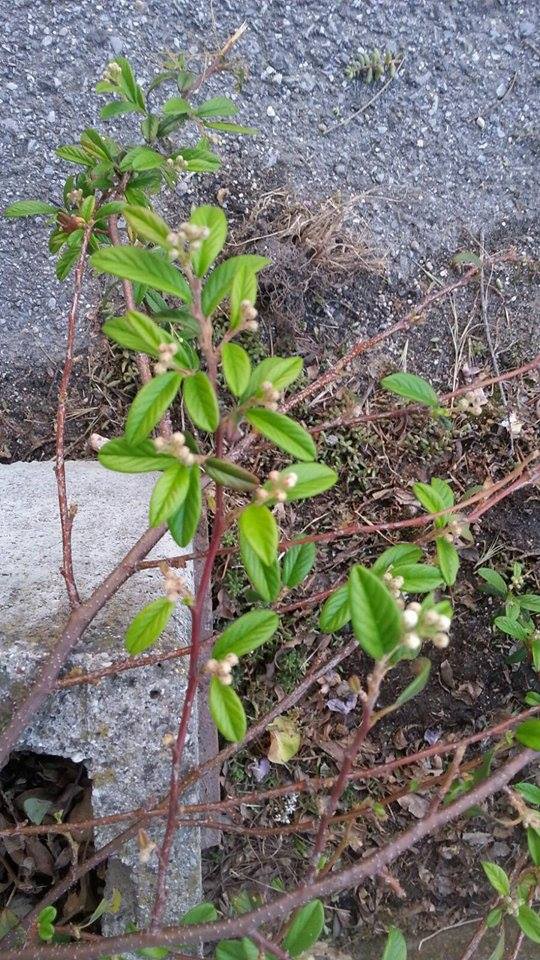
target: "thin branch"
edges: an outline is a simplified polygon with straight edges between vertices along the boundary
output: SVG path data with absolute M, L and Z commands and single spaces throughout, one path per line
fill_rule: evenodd
M 62 548 L 63 558 L 61 572 L 65 581 L 71 610 L 77 609 L 81 601 L 74 574 L 72 548 L 72 527 L 76 509 L 71 507 L 68 502 L 65 469 L 65 434 L 66 406 L 69 384 L 72 372 L 77 320 L 88 250 L 93 224 L 89 223 L 85 226 L 80 254 L 75 272 L 73 299 L 68 317 L 66 347 L 63 371 L 59 389 L 56 419 L 55 469 L 62 537 Z
M 311 885 L 304 885 L 244 915 L 201 925 L 168 927 L 160 930 L 103 938 L 101 944 L 40 945 L 36 944 L 3 952 L 2 960 L 95 960 L 105 953 L 118 953 L 158 946 L 175 946 L 180 940 L 185 946 L 250 935 L 263 925 L 288 918 L 293 910 L 316 897 L 325 898 L 345 889 L 351 889 L 366 879 L 377 876 L 403 853 L 409 850 L 427 836 L 433 834 L 474 806 L 483 802 L 501 789 L 539 754 L 533 750 L 525 749 L 520 751 L 497 771 L 452 803 L 420 821 L 363 860 L 342 871 L 333 873 Z

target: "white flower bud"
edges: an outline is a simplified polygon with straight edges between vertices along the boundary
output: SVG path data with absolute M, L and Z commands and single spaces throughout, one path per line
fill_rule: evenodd
M 423 616 L 423 620 L 426 626 L 439 626 L 440 621 L 439 618 L 440 615 L 434 610 L 427 610 Z
M 247 331 L 255 332 L 258 330 L 259 326 L 258 322 L 255 320 L 250 320 L 246 322 L 244 326 Z
M 263 488 L 258 488 L 256 491 L 254 496 L 256 501 L 262 503 L 270 498 L 270 493 Z
M 298 477 L 296 473 L 292 472 L 283 478 L 283 484 L 285 488 L 290 489 L 294 488 L 298 481 Z
M 419 650 L 422 644 L 422 641 L 419 635 L 414 632 L 410 632 L 405 635 L 403 642 L 404 644 L 409 650 L 414 651 Z
M 210 658 L 207 662 L 205 666 L 205 671 L 212 674 L 217 674 L 219 667 L 219 663 L 215 658 Z
M 403 614 L 403 621 L 404 625 L 408 628 L 413 628 L 417 625 L 419 617 L 417 613 L 409 608 L 406 608 Z
M 446 632 L 448 631 L 451 625 L 451 619 L 447 615 L 439 614 L 438 625 L 441 631 Z
M 287 499 L 287 495 L 285 491 L 281 490 L 280 490 L 276 492 L 275 497 L 278 502 L 282 503 L 286 501 Z
M 232 685 L 233 679 L 230 673 L 225 676 L 221 676 L 217 675 L 219 680 L 222 684 L 227 686 Z
M 409 603 L 407 609 L 415 612 L 418 613 L 421 611 L 421 604 L 418 602 L 414 601 L 414 602 Z
M 224 661 L 228 663 L 232 667 L 237 666 L 239 662 L 239 658 L 235 653 L 231 652 L 224 657 Z
M 442 649 L 446 648 L 449 644 L 449 636 L 445 633 L 436 633 L 432 639 L 433 644 L 438 648 Z
M 276 470 L 271 470 L 268 476 L 268 479 L 273 483 L 274 483 L 278 482 L 280 478 L 280 473 Z
M 404 578 L 401 576 L 397 576 L 393 578 L 393 585 L 397 590 L 401 590 L 405 582 Z

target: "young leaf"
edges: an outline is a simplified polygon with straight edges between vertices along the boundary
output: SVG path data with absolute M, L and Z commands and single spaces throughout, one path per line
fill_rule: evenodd
M 181 375 L 170 371 L 154 377 L 143 386 L 132 403 L 127 416 L 125 431 L 126 438 L 129 444 L 136 445 L 146 438 L 172 403 L 180 387 L 182 380 Z
M 179 546 L 186 547 L 192 540 L 198 527 L 202 509 L 202 499 L 200 475 L 200 468 L 195 465 L 189 469 L 189 481 L 186 496 L 181 506 L 167 519 L 168 527 L 172 537 Z
M 293 546 L 285 553 L 283 564 L 283 581 L 285 585 L 292 589 L 301 583 L 307 576 L 315 562 L 316 556 L 316 547 L 314 543 L 306 543 Z
M 3 215 L 10 218 L 33 216 L 46 216 L 55 215 L 58 211 L 57 207 L 39 200 L 20 200 L 11 204 L 4 210 Z
M 517 598 L 520 608 L 536 613 L 540 613 L 540 595 L 530 594 L 524 594 Z
M 217 130 L 225 133 L 243 135 L 254 135 L 258 133 L 257 128 L 255 128 L 224 121 L 211 121 L 207 120 L 203 122 L 205 127 Z
M 364 567 L 357 565 L 351 571 L 349 578 L 349 599 L 353 629 L 360 646 L 374 659 L 378 659 L 395 649 L 400 639 L 402 630 L 400 613 L 394 599 L 379 578 Z
M 128 101 L 120 100 L 115 100 L 101 108 L 100 113 L 100 118 L 104 120 L 108 120 L 121 115 L 135 112 L 142 113 L 143 111 L 136 105 Z
M 126 632 L 125 639 L 125 647 L 128 653 L 135 655 L 141 653 L 156 641 L 166 626 L 172 614 L 175 604 L 164 597 L 160 597 L 141 610 L 132 621 Z
M 528 782 L 521 782 L 512 786 L 524 799 L 528 803 L 536 806 L 540 806 L 540 787 Z
M 189 485 L 190 473 L 190 468 L 178 462 L 165 470 L 153 489 L 150 501 L 149 514 L 150 526 L 155 527 L 167 521 L 179 508 L 186 498 Z
M 533 827 L 527 827 L 527 841 L 529 853 L 535 866 L 540 866 L 540 830 Z
M 266 357 L 257 365 L 252 374 L 241 400 L 245 400 L 254 395 L 265 381 L 271 382 L 274 389 L 282 391 L 299 377 L 303 368 L 303 361 L 301 357 L 274 357 Z
M 206 373 L 200 371 L 194 375 L 189 377 L 184 381 L 183 390 L 184 401 L 190 418 L 197 427 L 208 432 L 214 432 L 219 425 L 220 415 L 218 401 L 213 386 Z
M 231 742 L 237 742 L 243 739 L 247 728 L 247 722 L 244 709 L 238 696 L 232 688 L 221 683 L 215 675 L 211 680 L 209 692 L 209 707 L 212 718 L 217 728 L 225 739 Z
M 190 218 L 190 223 L 209 229 L 209 236 L 201 242 L 200 247 L 192 253 L 191 257 L 195 274 L 198 278 L 204 276 L 224 246 L 227 234 L 227 220 L 223 211 L 220 207 L 207 205 L 196 208 Z
M 524 745 L 535 750 L 540 750 L 540 718 L 529 718 L 522 723 L 516 728 L 515 735 L 517 740 Z
M 519 925 L 526 937 L 535 943 L 540 943 L 540 914 L 527 905 L 523 905 L 518 909 L 517 920 Z
M 201 118 L 230 116 L 237 113 L 238 109 L 237 105 L 231 100 L 224 96 L 216 96 L 199 106 L 196 110 L 196 114 Z
M 260 956 L 259 950 L 252 941 L 245 937 L 241 940 L 235 940 L 221 941 L 217 944 L 215 956 L 216 960 L 259 960 Z
M 120 163 L 120 171 L 126 171 L 131 170 L 139 172 L 156 169 L 162 167 L 165 162 L 165 157 L 156 151 L 146 146 L 139 146 L 128 150 Z
M 287 498 L 289 502 L 312 497 L 324 492 L 337 482 L 337 476 L 336 472 L 324 464 L 314 462 L 310 463 L 297 463 L 290 466 L 280 472 L 280 477 L 285 477 L 292 473 L 297 477 L 295 486 L 287 490 Z
M 215 268 L 209 276 L 204 286 L 202 294 L 202 306 L 204 314 L 209 317 L 225 297 L 229 295 L 234 278 L 238 270 L 247 266 L 254 274 L 271 262 L 267 258 L 256 255 L 240 255 L 228 259 Z
M 332 593 L 325 602 L 320 615 L 319 622 L 320 629 L 326 633 L 334 633 L 338 631 L 349 622 L 351 618 L 349 598 L 349 585 L 345 584 Z
M 242 616 L 227 627 L 217 639 L 212 652 L 212 658 L 222 659 L 229 653 L 234 653 L 239 657 L 256 649 L 271 638 L 279 626 L 279 617 L 271 611 L 265 610 L 254 610 Z
M 142 283 L 160 291 L 172 294 L 185 302 L 191 302 L 191 294 L 187 282 L 179 271 L 170 263 L 157 253 L 130 247 L 110 247 L 101 249 L 92 255 L 90 259 L 92 265 L 98 273 L 104 272 L 125 279 Z
M 170 333 L 161 327 L 145 314 L 135 311 L 128 311 L 124 316 L 112 318 L 104 323 L 102 329 L 107 336 L 124 347 L 144 353 L 155 358 L 159 357 L 159 344 L 164 343 L 171 343 L 175 341 Z
M 181 925 L 190 925 L 202 923 L 212 922 L 218 919 L 218 913 L 214 905 L 208 902 L 204 902 L 193 907 L 184 914 L 180 920 Z
M 505 581 L 501 575 L 491 568 L 480 568 L 477 572 L 486 582 L 493 592 L 500 596 L 505 597 L 509 591 Z
M 452 506 L 452 502 L 448 503 L 448 498 L 443 495 L 442 490 L 432 484 L 418 483 L 413 484 L 413 491 L 415 496 L 429 513 L 437 513 Z M 441 528 L 449 522 L 450 516 L 437 517 L 435 521 L 435 526 Z
M 239 326 L 241 318 L 242 303 L 247 301 L 252 304 L 255 304 L 257 293 L 257 279 L 255 271 L 247 265 L 243 265 L 236 271 L 231 285 L 230 298 L 230 328 L 233 330 Z
M 262 504 L 252 503 L 245 507 L 239 515 L 239 527 L 244 538 L 265 565 L 271 565 L 276 558 L 279 538 L 277 525 L 273 514 L 269 508 Z
M 163 107 L 163 112 L 166 114 L 183 115 L 187 115 L 192 112 L 192 108 L 189 102 L 182 98 L 175 97 L 166 101 Z
M 321 900 L 313 900 L 302 907 L 295 913 L 282 944 L 285 951 L 293 958 L 309 950 L 318 941 L 324 926 L 324 909 Z
M 374 573 L 379 574 L 383 574 L 391 566 L 395 564 L 413 564 L 422 557 L 422 550 L 413 544 L 403 543 L 398 543 L 386 549 L 379 557 L 371 568 Z
M 221 349 L 221 356 L 224 376 L 229 389 L 234 396 L 239 397 L 244 393 L 248 385 L 251 373 L 251 362 L 248 354 L 240 345 L 232 343 L 224 343 Z
M 259 478 L 255 475 L 231 462 L 215 458 L 208 458 L 204 464 L 205 472 L 219 485 L 242 491 L 253 491 L 259 484 Z
M 108 469 L 126 473 L 144 473 L 164 470 L 174 465 L 178 462 L 174 457 L 157 453 L 152 440 L 146 440 L 136 446 L 130 445 L 124 437 L 106 442 L 100 449 L 98 455 L 99 462 Z
M 385 377 L 381 381 L 381 386 L 385 389 L 397 395 L 413 401 L 413 402 L 431 407 L 439 407 L 439 400 L 437 394 L 428 382 L 422 378 L 414 374 L 406 373 L 396 373 Z
M 451 586 L 455 583 L 460 563 L 459 555 L 454 545 L 443 537 L 438 537 L 436 540 L 437 562 L 444 580 L 447 585 Z
M 397 928 L 393 927 L 389 930 L 387 940 L 382 958 L 382 960 L 407 960 L 407 949 L 405 940 L 401 932 Z
M 398 697 L 394 704 L 395 707 L 402 706 L 420 693 L 425 687 L 429 679 L 431 667 L 431 662 L 428 658 L 420 657 L 415 662 L 415 666 L 418 672 L 415 677 L 402 692 Z
M 518 640 L 523 641 L 527 640 L 530 631 L 522 624 L 518 621 L 506 616 L 495 617 L 494 623 L 497 628 L 506 634 Z
M 170 231 L 168 226 L 163 219 L 151 210 L 137 206 L 125 206 L 124 213 L 125 218 L 131 227 L 139 236 L 153 244 L 167 248 L 168 247 L 167 238 Z
M 430 592 L 443 584 L 443 579 L 438 568 L 425 564 L 407 564 L 401 565 L 399 564 L 392 567 L 392 574 L 395 576 L 401 576 L 404 581 L 402 588 L 403 592 L 418 593 Z
M 280 571 L 277 559 L 270 565 L 264 565 L 240 530 L 239 535 L 240 553 L 245 570 L 252 585 L 262 599 L 270 603 L 277 598 L 280 587 Z
M 309 433 L 288 416 L 262 408 L 249 409 L 245 415 L 248 422 L 260 433 L 275 444 L 281 449 L 303 461 L 312 461 L 316 455 L 316 447 Z

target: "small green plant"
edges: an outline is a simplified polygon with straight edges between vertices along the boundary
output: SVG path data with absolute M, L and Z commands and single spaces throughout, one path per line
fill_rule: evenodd
M 369 85 L 386 76 L 393 77 L 399 66 L 401 57 L 389 50 L 381 51 L 377 48 L 366 50 L 359 48 L 345 69 L 345 76 L 350 81 L 361 79 Z
M 495 627 L 503 633 L 520 642 L 522 648 L 510 657 L 511 662 L 520 662 L 529 657 L 532 661 L 535 670 L 540 673 L 540 632 L 534 616 L 540 614 L 540 594 L 528 593 L 520 593 L 525 582 L 522 564 L 514 562 L 511 577 L 507 580 L 502 574 L 490 567 L 482 567 L 477 571 L 484 581 L 483 589 L 504 603 L 504 614 L 496 616 L 493 622 Z

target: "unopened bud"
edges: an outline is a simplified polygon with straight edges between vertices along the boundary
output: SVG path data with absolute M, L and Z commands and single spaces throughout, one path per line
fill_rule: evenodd
M 419 635 L 415 632 L 411 632 L 406 634 L 403 641 L 405 646 L 412 651 L 415 651 L 421 648 L 422 641 Z
M 403 612 L 403 621 L 406 627 L 411 628 L 415 627 L 418 622 L 418 614 L 408 608 Z
M 438 648 L 442 649 L 446 648 L 449 644 L 449 638 L 447 634 L 442 632 L 434 635 L 432 639 L 433 644 Z

